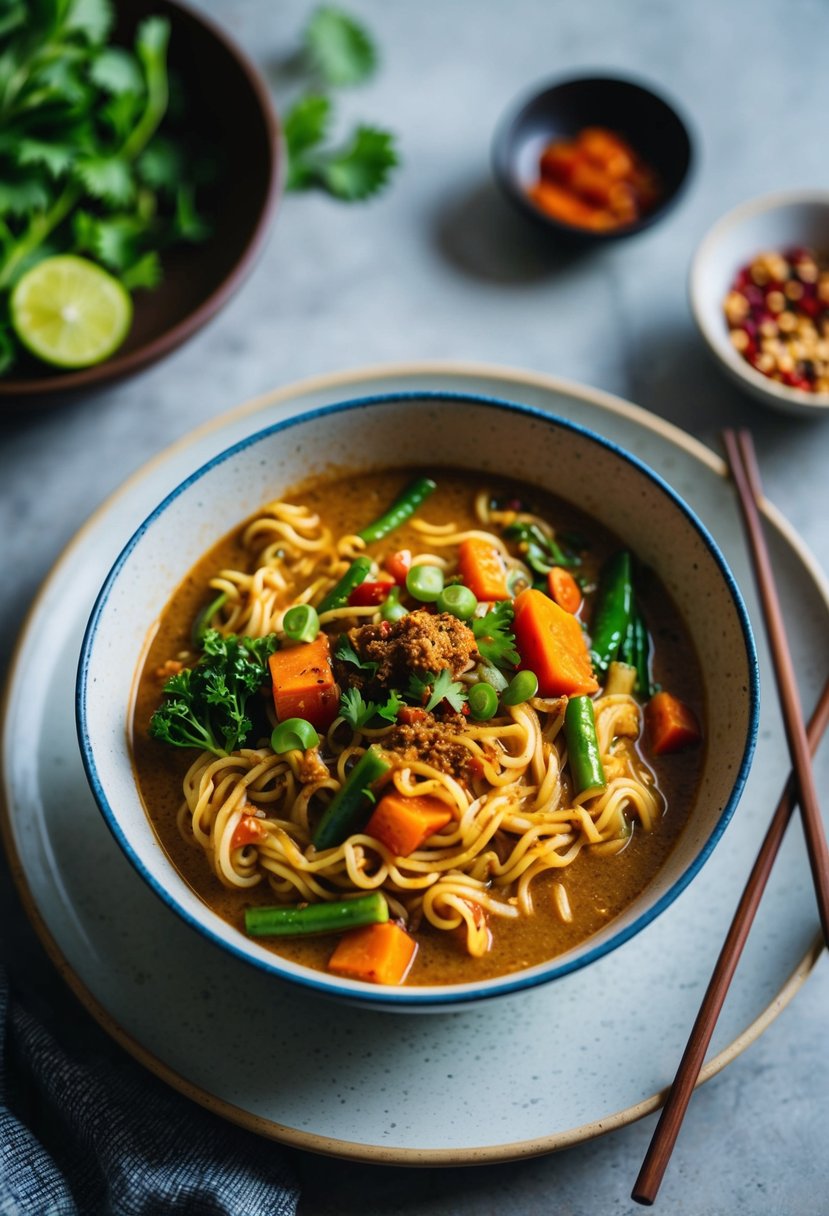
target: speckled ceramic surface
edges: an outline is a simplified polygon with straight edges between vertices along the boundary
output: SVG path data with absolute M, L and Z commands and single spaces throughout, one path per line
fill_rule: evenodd
M 716 546 L 689 508 L 646 466 L 588 430 L 527 407 L 492 398 L 426 393 L 368 397 L 337 404 L 255 432 L 194 472 L 162 502 L 140 526 L 113 567 L 98 598 L 82 647 L 77 702 L 79 737 L 90 786 L 115 837 L 146 881 L 186 922 L 239 957 L 308 988 L 397 1010 L 445 1009 L 519 991 L 562 976 L 606 954 L 643 928 L 678 896 L 710 854 L 734 810 L 745 781 L 756 736 L 758 690 L 754 642 L 740 595 Z M 265 502 L 290 495 L 292 484 L 338 469 L 352 471 L 399 463 L 428 468 L 437 476 L 444 460 L 471 469 L 485 480 L 487 471 L 520 477 L 573 501 L 612 530 L 661 577 L 689 626 L 704 677 L 708 740 L 697 794 L 688 824 L 665 864 L 637 899 L 593 937 L 545 964 L 494 979 L 440 986 L 387 987 L 360 983 L 305 968 L 273 954 L 206 907 L 168 861 L 152 830 L 136 788 L 127 740 L 130 694 L 149 630 L 187 573 L 234 518 L 239 524 Z
M 512 1001 L 434 1018 L 399 1019 L 293 992 L 206 942 L 154 897 L 117 848 L 89 794 L 77 750 L 72 717 L 74 666 L 93 597 L 118 551 L 143 517 L 186 473 L 258 426 L 347 396 L 403 390 L 447 388 L 506 397 L 574 419 L 628 448 L 669 480 L 711 529 L 736 575 L 756 626 L 759 620 L 736 510 L 718 458 L 661 421 L 612 398 L 540 377 L 482 368 L 414 367 L 364 373 L 308 384 L 251 404 L 161 456 L 96 516 L 57 565 L 32 613 L 12 673 L 4 735 L 8 843 L 27 904 L 54 956 L 83 1000 L 126 1047 L 184 1092 L 265 1134 L 317 1150 L 381 1161 L 444 1163 L 494 1160 L 547 1151 L 600 1133 L 651 1110 L 673 1071 L 731 913 L 788 768 L 773 697 L 765 697 L 757 756 L 741 803 L 711 860 L 675 903 L 635 938 L 591 966 L 520 997 L 520 1017 Z M 789 999 L 813 964 L 816 920 L 800 832 L 790 831 L 716 1033 L 708 1076 L 744 1047 Z M 803 702 L 810 709 L 829 658 L 829 594 L 787 525 L 770 509 L 772 550 L 782 578 Z M 761 646 L 761 678 L 768 679 L 768 658 Z M 818 780 L 829 775 L 826 758 L 819 761 Z M 48 619 L 51 646 L 39 641 Z

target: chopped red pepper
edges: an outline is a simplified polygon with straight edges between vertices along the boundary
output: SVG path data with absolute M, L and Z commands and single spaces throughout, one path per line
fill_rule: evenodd
M 367 581 L 360 584 L 352 590 L 348 597 L 348 604 L 353 607 L 362 607 L 375 606 L 383 603 L 387 598 L 391 589 L 395 584 L 389 581 Z
M 412 550 L 405 549 L 389 554 L 385 559 L 384 564 L 385 568 L 392 577 L 397 585 L 404 586 L 406 582 L 406 578 L 412 564 Z

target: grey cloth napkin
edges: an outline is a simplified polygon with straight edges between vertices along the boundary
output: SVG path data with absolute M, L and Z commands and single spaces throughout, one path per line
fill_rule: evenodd
M 299 1193 L 287 1153 L 278 1146 L 227 1123 L 173 1092 L 130 1060 L 95 1059 L 92 1063 L 74 1057 L 11 995 L 5 973 L 0 968 L 0 1216 L 153 1216 L 184 1213 L 201 1216 L 296 1216 Z

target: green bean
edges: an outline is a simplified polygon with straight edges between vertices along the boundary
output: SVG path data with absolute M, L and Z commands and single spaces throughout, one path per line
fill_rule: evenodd
M 606 788 L 606 779 L 599 750 L 592 699 L 587 694 L 570 698 L 565 713 L 564 727 L 570 770 L 574 781 L 577 795 L 589 791 L 597 793 Z
M 591 626 L 591 659 L 595 670 L 600 673 L 606 670 L 610 662 L 616 658 L 627 636 L 633 607 L 633 597 L 630 553 L 621 550 L 607 561 L 602 572 L 596 605 Z
M 311 605 L 303 603 L 292 606 L 285 614 L 283 621 L 283 631 L 290 640 L 296 642 L 313 642 L 320 631 L 320 625 L 318 613 Z
M 650 698 L 653 688 L 650 673 L 650 638 L 638 605 L 634 600 L 631 619 L 623 648 L 624 660 L 636 669 L 636 690 L 643 698 Z
M 427 477 L 419 477 L 412 481 L 384 515 L 362 529 L 358 534 L 367 544 L 380 540 L 406 522 L 428 496 L 432 494 L 437 487 L 435 482 Z
M 440 567 L 431 565 L 419 565 L 411 567 L 406 577 L 406 587 L 412 597 L 421 602 L 435 602 L 443 591 L 444 587 L 444 578 L 443 571 Z
M 474 614 L 478 604 L 477 599 L 472 591 L 462 584 L 452 584 L 443 590 L 437 598 L 436 605 L 438 611 L 448 613 L 463 621 L 470 619 Z
M 292 750 L 306 750 L 318 746 L 320 739 L 318 733 L 311 723 L 302 718 L 294 717 L 282 721 L 274 728 L 271 738 L 271 747 L 276 754 L 284 754 Z
M 191 642 L 194 648 L 201 649 L 205 632 L 210 626 L 213 618 L 227 600 L 227 592 L 221 592 L 215 599 L 201 609 L 194 620 L 191 630 Z
M 480 682 L 471 686 L 468 696 L 468 703 L 471 717 L 479 722 L 491 719 L 497 711 L 498 705 L 498 695 L 493 687 L 485 682 Z
M 336 847 L 361 826 L 367 803 L 373 799 L 369 787 L 389 770 L 391 765 L 374 746 L 370 746 L 350 770 L 341 788 L 334 796 L 325 811 L 312 838 L 315 847 L 320 850 Z
M 530 670 L 523 670 L 516 673 L 509 683 L 502 695 L 501 700 L 504 705 L 511 706 L 520 704 L 535 696 L 538 690 L 538 677 Z
M 356 586 L 365 580 L 370 571 L 372 563 L 368 557 L 359 557 L 353 560 L 349 568 L 337 583 L 325 596 L 317 607 L 317 612 L 319 616 L 329 611 L 346 606 L 349 596 Z
M 301 936 L 342 932 L 364 925 L 386 922 L 389 918 L 388 905 L 383 895 L 377 890 L 353 898 L 301 905 L 262 907 L 250 907 L 245 910 L 245 929 L 251 936 Z

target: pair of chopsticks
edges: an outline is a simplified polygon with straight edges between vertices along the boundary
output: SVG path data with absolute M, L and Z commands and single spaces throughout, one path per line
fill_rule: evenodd
M 807 731 L 803 722 L 792 661 L 759 512 L 763 492 L 751 434 L 727 430 L 722 433 L 730 471 L 736 487 L 764 615 L 793 770 L 777 806 L 738 905 L 632 1193 L 632 1199 L 647 1206 L 654 1202 L 709 1046 L 715 1026 L 795 805 L 799 802 L 824 940 L 829 945 L 829 857 L 810 759 L 829 723 L 829 679 L 825 685 Z

